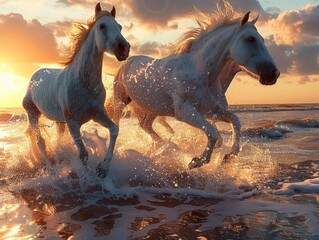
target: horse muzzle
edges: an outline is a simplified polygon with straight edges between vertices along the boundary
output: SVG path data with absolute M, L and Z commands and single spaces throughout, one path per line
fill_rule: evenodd
M 280 72 L 277 68 L 273 63 L 266 63 L 268 64 L 264 64 L 260 70 L 260 75 L 259 80 L 261 84 L 266 85 L 274 85 L 277 81 L 278 77 L 280 76 Z
M 269 73 L 265 74 L 261 74 L 259 80 L 262 85 L 274 85 L 277 81 L 278 77 L 280 76 L 280 72 L 277 70 L 273 70 Z
M 127 59 L 129 55 L 130 49 L 130 44 L 126 41 L 118 41 L 116 44 L 114 54 L 118 61 L 123 61 Z

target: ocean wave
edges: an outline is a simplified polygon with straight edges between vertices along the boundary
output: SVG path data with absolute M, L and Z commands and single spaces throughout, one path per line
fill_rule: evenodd
M 270 124 L 272 125 L 267 124 L 262 126 L 252 127 L 247 128 L 242 131 L 242 135 L 251 138 L 257 138 L 276 139 L 280 139 L 286 136 L 287 133 L 291 133 L 292 131 L 288 128 L 284 126 L 278 126 L 275 124 Z
M 290 104 L 285 105 L 285 104 L 274 105 L 270 104 L 271 105 L 265 104 L 261 104 L 263 105 L 231 105 L 229 106 L 229 110 L 230 110 L 237 113 L 241 112 L 245 113 L 252 112 L 269 112 L 290 111 L 318 111 L 319 109 L 319 105 L 317 104 L 299 104 L 301 105 L 293 104 L 288 105 Z
M 319 193 L 319 178 L 314 178 L 316 179 L 308 179 L 302 182 L 284 183 L 282 184 L 282 188 L 278 190 L 274 191 L 274 193 L 280 195 L 284 194 L 287 195 L 292 194 L 296 192 L 301 193 Z
M 27 118 L 26 114 L 22 113 L 0 113 L 0 123 L 14 122 L 27 121 Z
M 280 139 L 284 137 L 289 133 L 290 133 L 294 132 L 295 128 L 319 128 L 319 119 L 313 118 L 306 118 L 304 119 L 291 119 L 283 120 L 275 122 L 276 121 L 270 121 L 262 125 L 244 128 L 242 131 L 242 135 L 246 137 L 253 138 L 260 138 L 271 139 L 275 140 L 276 139 Z
M 9 121 L 12 116 L 12 114 L 10 113 L 1 113 L 0 116 L 0 122 L 5 122 Z
M 291 119 L 280 121 L 279 121 L 275 124 L 280 125 L 291 126 L 299 128 L 319 128 L 319 119 L 311 118 L 306 118 L 304 119 Z

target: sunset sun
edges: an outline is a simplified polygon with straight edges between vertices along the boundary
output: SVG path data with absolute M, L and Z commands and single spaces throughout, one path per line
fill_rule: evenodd
M 22 98 L 25 93 L 27 81 L 26 79 L 20 76 L 19 76 L 7 71 L 0 70 L 0 85 L 1 83 L 0 92 L 0 106 L 1 108 L 6 107 L 10 108 L 13 107 L 19 107 L 21 106 Z
M 173 239 L 193 240 L 230 239 L 319 239 L 319 0 L 107 0 L 0 0 L 0 239 L 108 239 L 112 240 Z

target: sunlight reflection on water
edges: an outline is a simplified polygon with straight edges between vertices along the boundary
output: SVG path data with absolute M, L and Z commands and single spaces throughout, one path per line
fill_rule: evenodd
M 31 149 L 24 121 L 1 125 L 0 152 L 0 235 L 7 239 L 63 238 L 88 239 L 99 236 L 114 239 L 119 236 L 131 236 L 157 239 L 161 234 L 179 237 L 183 239 L 225 239 L 262 237 L 288 239 L 316 236 L 316 208 L 318 204 L 315 194 L 273 195 L 274 190 L 281 187 L 280 182 L 303 181 L 315 175 L 318 168 L 315 162 L 293 166 L 279 164 L 281 160 L 273 149 L 291 147 L 291 138 L 296 143 L 305 136 L 296 134 L 288 135 L 278 140 L 243 138 L 242 149 L 238 158 L 228 165 L 220 165 L 221 159 L 229 150 L 231 139 L 228 125 L 217 125 L 222 131 L 223 147 L 214 151 L 210 164 L 198 169 L 188 170 L 187 166 L 190 160 L 205 149 L 206 140 L 201 131 L 194 129 L 172 119 L 168 120 L 177 133 L 172 135 L 155 122 L 155 128 L 165 140 L 163 144 L 152 149 L 151 138 L 139 129 L 136 119 L 122 119 L 116 153 L 111 165 L 109 183 L 96 177 L 95 170 L 96 164 L 104 158 L 109 131 L 92 122 L 83 127 L 83 137 L 90 153 L 89 169 L 84 171 L 77 157 L 78 153 L 68 134 L 62 138 L 56 134 L 56 127 L 49 121 L 43 123 L 43 134 L 47 142 L 49 154 L 53 155 L 59 163 L 57 175 L 49 175 L 34 168 L 41 166 L 41 161 Z M 315 150 L 308 149 L 306 153 L 314 159 Z M 314 143 L 311 133 L 306 132 L 310 140 L 302 144 Z M 182 237 L 187 233 L 190 238 Z M 76 175 L 70 175 L 71 169 Z M 296 144 L 296 151 L 300 150 Z

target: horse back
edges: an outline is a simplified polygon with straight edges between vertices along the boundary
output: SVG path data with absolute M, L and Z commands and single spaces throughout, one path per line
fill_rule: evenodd
M 172 100 L 170 91 L 173 89 L 172 86 L 173 82 L 171 76 L 171 67 L 168 67 L 172 57 L 169 57 L 161 59 L 156 59 L 146 56 L 133 56 L 126 61 L 118 71 L 115 77 L 114 88 L 114 93 L 116 97 L 126 104 L 130 101 L 133 101 L 143 108 L 147 109 L 151 112 L 161 115 L 174 115 L 174 110 L 172 107 Z
M 42 68 L 33 73 L 30 79 L 26 95 L 24 99 L 24 105 L 32 103 L 32 105 L 36 107 L 40 112 L 50 119 L 58 121 L 63 121 L 64 119 L 62 111 L 59 105 L 58 99 L 59 85 L 60 87 L 59 80 L 59 75 L 63 69 Z

